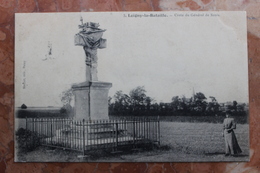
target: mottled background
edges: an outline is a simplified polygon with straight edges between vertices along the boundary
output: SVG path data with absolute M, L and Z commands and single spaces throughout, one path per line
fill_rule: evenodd
M 0 0 L 0 124 L 0 172 L 14 173 L 23 172 L 21 173 L 37 172 L 52 173 L 61 172 L 71 173 L 76 172 L 96 172 L 130 173 L 134 172 L 147 173 L 171 172 L 175 173 L 184 172 L 217 172 L 231 172 L 229 173 L 242 172 L 255 173 L 260 171 L 260 127 L 258 124 L 260 118 L 259 114 L 260 110 L 260 89 L 259 87 L 260 81 L 260 1 L 258 0 L 163 0 L 70 0 Z M 64 12 L 97 11 L 178 11 L 176 10 L 195 11 L 207 11 L 211 10 L 224 11 L 236 11 L 238 10 L 247 11 L 248 27 L 248 45 L 249 73 L 250 115 L 250 144 L 251 154 L 250 152 L 251 162 L 229 163 L 14 163 L 14 147 L 13 134 L 14 124 L 13 119 L 14 87 L 14 13 L 25 12 Z

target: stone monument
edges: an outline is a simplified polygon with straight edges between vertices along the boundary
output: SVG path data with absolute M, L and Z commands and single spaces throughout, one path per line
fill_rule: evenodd
M 102 39 L 103 32 L 107 31 L 99 28 L 99 24 L 91 22 L 83 23 L 83 19 L 81 17 L 81 25 L 79 25 L 80 32 L 75 35 L 75 39 L 74 41 L 76 46 L 82 46 L 85 53 L 86 61 L 85 59 L 86 67 L 86 81 L 82 83 L 72 85 L 72 89 L 75 96 L 75 104 L 74 109 L 75 119 L 81 120 L 84 119 L 88 120 L 101 119 L 108 119 L 108 92 L 112 85 L 112 83 L 98 81 L 97 72 L 97 49 L 101 49 L 106 47 L 106 39 Z

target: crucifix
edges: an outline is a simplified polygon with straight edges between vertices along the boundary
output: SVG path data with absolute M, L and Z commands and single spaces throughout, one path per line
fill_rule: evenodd
M 107 31 L 99 28 L 99 24 L 97 23 L 91 22 L 83 23 L 83 19 L 81 17 L 81 25 L 79 25 L 80 32 L 75 35 L 75 45 L 79 46 L 83 46 L 83 50 L 85 51 L 86 61 L 85 59 L 86 65 L 86 80 L 89 81 L 98 81 L 97 74 L 97 59 L 98 61 L 97 53 L 97 49 L 107 48 L 106 47 L 106 39 L 101 38 L 103 37 L 103 32 Z

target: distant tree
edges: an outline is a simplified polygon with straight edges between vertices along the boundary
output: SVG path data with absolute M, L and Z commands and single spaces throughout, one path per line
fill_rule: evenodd
M 229 102 L 228 102 L 226 103 L 225 104 L 225 111 L 229 112 L 233 112 L 233 104 Z
M 159 108 L 159 104 L 157 103 L 153 103 L 151 106 L 151 107 L 153 111 L 153 113 L 154 113 L 158 112 Z
M 116 111 L 119 112 L 124 110 L 127 109 L 130 103 L 130 97 L 126 94 L 125 94 L 120 90 L 121 91 L 117 91 L 114 96 L 115 101 L 114 106 Z
M 180 103 L 182 110 L 187 111 L 189 109 L 190 105 L 191 104 L 190 99 L 186 98 L 184 94 L 181 99 L 181 103 Z
M 109 107 L 112 103 L 112 97 L 110 95 L 108 98 L 108 105 Z
M 146 91 L 144 87 L 145 86 L 139 86 L 131 90 L 129 94 L 130 96 L 130 101 L 134 111 L 137 109 L 138 109 L 143 105 L 145 104 L 145 101 L 147 97 L 145 93 L 146 93 Z
M 237 105 L 238 105 L 237 101 L 233 101 L 233 111 L 235 111 L 236 113 L 237 109 Z
M 211 96 L 208 97 L 210 98 L 212 103 L 217 103 L 217 101 L 215 97 Z
M 199 92 L 195 94 L 194 97 L 195 101 L 197 101 L 201 102 L 207 99 L 203 93 Z
M 68 89 L 64 91 L 63 91 L 60 96 L 61 98 L 61 102 L 64 104 L 62 105 L 66 105 L 69 104 L 70 106 L 73 96 L 72 89 Z
M 166 103 L 161 102 L 159 103 L 160 109 L 161 111 L 165 111 L 166 105 Z
M 211 96 L 208 97 L 212 100 L 208 103 L 207 108 L 207 112 L 211 113 L 212 114 L 217 114 L 219 111 L 220 106 L 215 97 Z
M 244 111 L 245 111 L 246 104 L 244 103 L 240 104 L 238 104 L 237 107 L 237 111 L 241 112 Z
M 66 104 L 65 106 L 64 104 L 60 110 L 60 113 L 70 117 L 73 117 L 73 108 L 70 104 Z
M 144 101 L 144 103 L 147 109 L 150 110 L 150 108 L 152 104 L 155 100 L 152 98 L 148 96 L 147 95 Z
M 186 97 L 184 94 L 182 97 L 176 96 L 172 97 L 171 108 L 174 111 L 183 111 L 187 112 L 188 111 L 193 110 L 192 105 L 192 100 L 194 99 L 190 98 L 186 98 Z
M 109 113 L 110 115 L 113 111 L 114 113 L 114 103 L 112 103 L 112 98 L 110 95 L 108 98 L 108 105 Z
M 120 90 L 121 91 L 117 91 L 114 97 L 115 98 L 115 102 L 120 103 L 120 104 L 125 106 L 129 105 L 130 99 L 130 97 L 126 94 L 125 94 Z
M 64 91 L 60 94 L 61 101 L 63 104 L 63 105 L 60 111 L 61 114 L 66 114 L 68 116 L 72 117 L 73 115 L 73 107 L 71 106 L 71 102 L 73 98 L 73 94 L 72 89 L 68 89 Z
M 114 96 L 115 102 L 119 102 L 118 103 L 122 102 L 123 98 L 123 94 L 124 95 L 121 89 L 120 91 L 116 91 L 115 95 Z
M 27 109 L 27 106 L 24 104 L 22 104 L 21 107 L 23 109 Z
M 206 99 L 207 99 L 203 93 L 199 92 L 194 95 L 194 100 L 192 104 L 193 104 L 194 108 L 195 111 L 198 112 L 204 112 L 206 110 L 207 104 Z
M 226 111 L 233 112 L 237 112 L 237 108 L 238 104 L 237 101 L 232 101 L 234 102 L 228 102 L 225 104 L 226 110 Z
M 172 99 L 171 106 L 173 110 L 174 111 L 175 111 L 179 109 L 180 105 L 180 100 L 179 96 L 176 96 L 172 97 Z

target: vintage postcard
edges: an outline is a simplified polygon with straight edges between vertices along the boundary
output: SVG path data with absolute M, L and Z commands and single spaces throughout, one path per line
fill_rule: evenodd
M 15 162 L 196 162 L 249 161 L 249 115 L 247 37 L 246 12 L 211 12 L 105 12 L 73 13 L 35 13 L 31 14 L 19 13 L 15 15 L 15 155 Z

